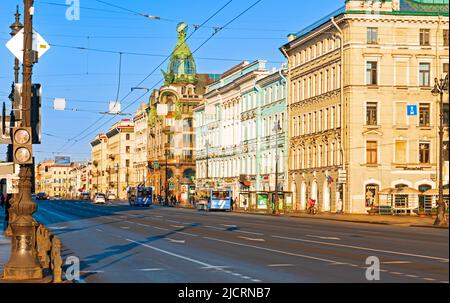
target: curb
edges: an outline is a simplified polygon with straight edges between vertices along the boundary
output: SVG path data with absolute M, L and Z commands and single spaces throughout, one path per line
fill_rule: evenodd
M 288 215 L 284 214 L 285 215 L 278 215 L 281 217 L 299 218 L 310 219 L 318 219 L 332 221 L 337 221 L 355 223 L 375 224 L 382 225 L 392 225 L 411 227 L 422 227 L 433 228 L 448 229 L 448 227 L 429 225 L 412 224 L 405 222 L 397 222 L 399 223 L 394 222 L 378 221 L 355 220 L 349 219 L 327 218 L 316 216 L 299 216 L 287 214 Z M 234 211 L 234 213 L 240 214 L 263 215 L 270 216 L 269 214 L 263 213 L 250 212 Z
M 413 227 L 419 227 L 432 228 L 443 229 L 447 229 L 450 227 L 446 226 L 442 226 L 428 225 L 424 225 L 412 224 L 408 226 Z

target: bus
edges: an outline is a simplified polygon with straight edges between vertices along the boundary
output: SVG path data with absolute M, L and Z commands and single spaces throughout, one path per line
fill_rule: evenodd
M 152 204 L 153 196 L 152 197 L 153 189 L 150 187 L 130 187 L 127 194 L 130 206 L 145 206 L 149 207 Z
M 217 190 L 211 189 L 208 204 L 207 206 L 208 210 L 220 210 L 231 211 L 231 207 L 232 191 L 230 190 Z

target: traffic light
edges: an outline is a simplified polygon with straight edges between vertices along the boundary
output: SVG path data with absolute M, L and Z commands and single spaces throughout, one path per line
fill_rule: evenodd
M 31 127 L 13 127 L 12 130 L 13 152 L 14 159 L 14 163 L 19 164 L 33 164 L 32 151 L 32 138 Z

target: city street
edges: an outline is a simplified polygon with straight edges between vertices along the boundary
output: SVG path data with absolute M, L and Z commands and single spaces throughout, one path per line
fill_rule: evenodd
M 34 217 L 49 228 L 63 243 L 63 259 L 73 255 L 80 259 L 82 282 L 209 282 L 258 283 L 273 282 L 277 283 L 298 282 L 366 282 L 366 259 L 370 256 L 377 256 L 380 261 L 381 278 L 379 282 L 405 282 L 410 283 L 443 282 L 448 283 L 448 270 L 449 250 L 447 229 L 405 227 L 358 223 L 338 222 L 315 219 L 278 217 L 233 213 L 218 213 L 176 208 L 167 208 L 153 205 L 149 208 L 129 207 L 126 202 L 114 202 L 104 205 L 94 205 L 88 201 L 62 201 L 38 201 L 39 208 Z

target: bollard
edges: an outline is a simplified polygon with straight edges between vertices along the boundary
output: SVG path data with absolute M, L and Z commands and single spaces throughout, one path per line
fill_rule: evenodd
M 53 283 L 58 283 L 62 282 L 62 267 L 61 248 L 61 244 L 59 239 L 55 236 L 52 237 L 51 246 L 51 268 L 53 272 Z

